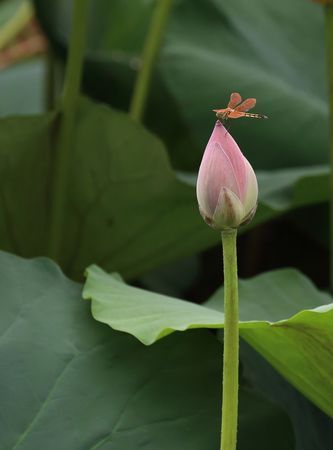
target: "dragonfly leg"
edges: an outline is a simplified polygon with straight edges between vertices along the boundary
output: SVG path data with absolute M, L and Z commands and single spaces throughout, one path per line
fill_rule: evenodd
M 228 119 L 227 121 L 228 117 L 228 113 L 226 112 L 224 112 L 221 117 L 221 121 L 224 127 L 225 126 L 226 126 Z
M 226 134 L 228 134 L 231 126 L 231 121 L 226 120 L 225 125 L 224 125 L 226 130 Z

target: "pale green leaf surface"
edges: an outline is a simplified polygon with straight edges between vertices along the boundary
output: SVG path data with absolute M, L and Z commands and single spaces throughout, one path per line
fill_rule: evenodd
M 331 376 L 333 368 L 333 357 L 331 349 L 333 345 L 333 304 L 329 295 L 318 291 L 307 278 L 295 270 L 285 269 L 264 274 L 250 280 L 240 281 L 239 289 L 240 297 L 240 334 L 295 386 L 328 414 L 333 415 L 333 406 L 330 399 L 333 395 L 333 380 Z M 92 300 L 92 313 L 95 319 L 107 324 L 113 328 L 132 334 L 145 344 L 149 345 L 174 331 L 182 331 L 192 328 L 223 328 L 223 292 L 221 288 L 203 307 L 194 304 L 129 286 L 95 266 L 91 266 L 87 271 L 87 280 L 83 293 L 83 298 Z
M 117 277 L 107 274 L 97 266 L 93 265 L 87 269 L 87 279 L 83 293 L 84 299 L 92 299 L 92 312 L 95 319 L 108 324 L 116 330 L 129 332 L 145 344 L 149 345 L 176 330 L 181 331 L 191 328 L 219 328 L 224 319 L 224 314 L 182 300 L 148 291 L 127 285 Z

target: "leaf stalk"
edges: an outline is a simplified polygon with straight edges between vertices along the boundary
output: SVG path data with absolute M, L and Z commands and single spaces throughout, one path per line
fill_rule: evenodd
M 328 95 L 329 103 L 329 155 L 331 171 L 330 172 L 330 243 L 330 288 L 333 293 L 333 4 L 327 4 L 325 8 L 326 36 L 327 60 Z
M 72 20 L 72 30 L 70 40 L 68 57 L 62 94 L 60 102 L 60 125 L 58 139 L 54 159 L 54 165 L 52 185 L 50 218 L 49 229 L 48 256 L 58 261 L 60 258 L 60 251 L 65 223 L 66 197 L 68 185 L 68 179 L 69 169 L 71 162 L 71 153 L 74 145 L 74 135 L 75 121 L 79 97 L 83 66 L 87 17 L 89 0 L 74 0 Z
M 141 65 L 136 80 L 130 106 L 129 114 L 135 121 L 140 122 L 142 121 L 144 114 L 153 72 L 168 20 L 172 6 L 173 0 L 156 0 L 157 2 L 152 18 L 144 46 Z

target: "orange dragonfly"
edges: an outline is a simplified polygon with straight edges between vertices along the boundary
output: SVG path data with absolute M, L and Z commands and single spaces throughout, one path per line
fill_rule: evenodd
M 231 94 L 229 102 L 227 108 L 212 110 L 216 113 L 216 117 L 220 120 L 225 123 L 229 119 L 235 119 L 243 117 L 248 117 L 260 119 L 267 119 L 268 117 L 262 114 L 250 113 L 246 112 L 252 109 L 256 104 L 256 98 L 249 98 L 243 101 L 239 93 L 236 92 Z

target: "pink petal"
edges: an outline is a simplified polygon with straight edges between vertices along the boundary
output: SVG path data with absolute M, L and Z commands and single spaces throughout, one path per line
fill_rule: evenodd
M 214 129 L 210 139 L 207 145 L 207 148 L 211 142 L 219 142 L 228 158 L 230 160 L 235 178 L 237 181 L 237 191 L 233 191 L 242 201 L 246 193 L 247 181 L 247 167 L 245 163 L 246 158 L 245 158 L 236 142 L 233 138 L 221 123 L 222 122 L 217 121 Z M 230 189 L 233 190 L 230 186 L 226 186 Z
M 217 205 L 220 193 L 222 187 L 226 187 L 239 196 L 239 189 L 237 181 L 235 177 L 233 168 L 230 160 L 224 151 L 219 142 L 215 141 L 210 141 L 207 146 L 200 166 L 197 182 L 197 196 L 200 207 L 207 216 L 211 216 L 213 215 Z

